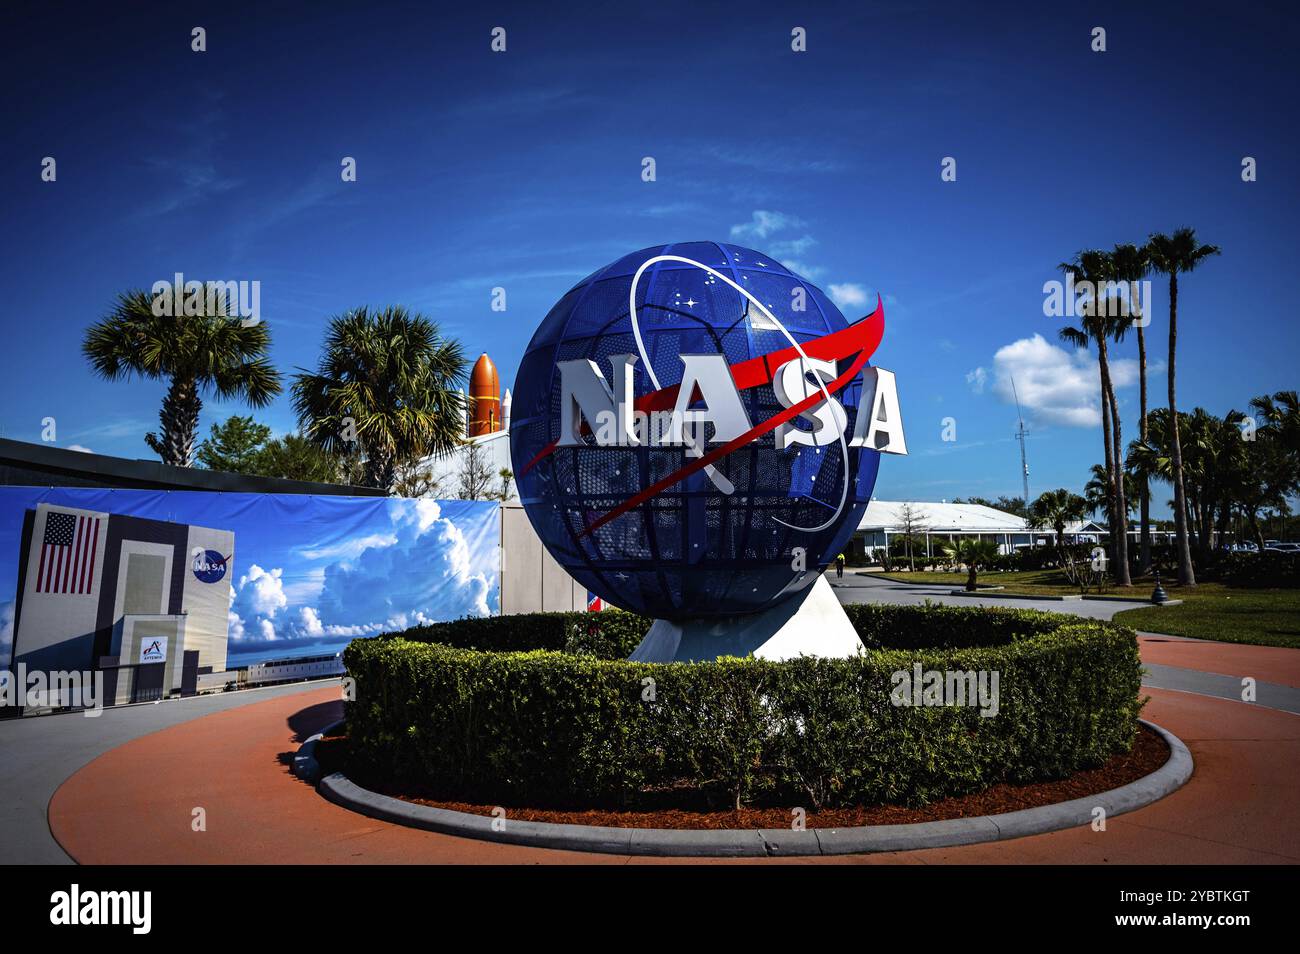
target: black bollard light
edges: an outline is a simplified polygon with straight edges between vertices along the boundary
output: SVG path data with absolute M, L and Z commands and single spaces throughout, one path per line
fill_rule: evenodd
M 1168 600 L 1168 596 L 1161 583 L 1158 569 L 1155 573 L 1155 584 L 1153 592 L 1151 596 L 1151 602 L 1158 605 L 1164 603 Z

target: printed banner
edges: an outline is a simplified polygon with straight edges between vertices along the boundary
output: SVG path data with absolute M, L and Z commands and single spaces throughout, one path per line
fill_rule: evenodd
M 219 671 L 266 659 L 338 651 L 351 639 L 429 622 L 499 613 L 500 517 L 496 503 L 475 501 L 70 488 L 0 487 L 0 667 L 26 663 L 28 670 L 87 670 L 102 658 L 134 653 L 131 664 L 177 658 L 187 649 L 199 652 L 199 664 Z

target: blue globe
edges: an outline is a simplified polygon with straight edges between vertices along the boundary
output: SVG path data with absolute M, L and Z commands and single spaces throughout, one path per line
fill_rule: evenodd
M 791 354 L 793 341 L 809 350 L 847 339 L 849 322 L 822 291 L 769 256 L 732 244 L 694 242 L 652 247 L 626 256 L 580 281 L 550 311 L 530 341 L 515 382 L 510 442 L 519 495 L 531 522 L 549 552 L 581 584 L 615 606 L 668 620 L 762 612 L 807 587 L 847 544 L 870 499 L 880 461 L 877 450 L 849 446 L 862 393 L 861 373 L 832 394 L 845 410 L 844 441 L 776 447 L 776 430 L 769 429 L 732 447 L 726 441 L 693 448 L 641 442 L 635 446 L 597 446 L 591 421 L 578 446 L 561 446 L 561 362 L 587 358 L 612 382 L 611 355 L 634 355 L 633 394 L 639 400 L 683 381 L 683 355 L 722 355 L 732 372 L 747 418 L 756 430 L 787 409 L 771 380 L 777 353 Z M 834 386 L 823 377 L 807 376 L 803 398 Z M 836 373 L 844 374 L 857 354 L 836 354 Z M 801 416 L 789 421 L 798 430 L 814 431 L 818 424 Z M 635 327 L 628 300 L 635 277 Z M 716 458 L 703 468 L 701 452 Z

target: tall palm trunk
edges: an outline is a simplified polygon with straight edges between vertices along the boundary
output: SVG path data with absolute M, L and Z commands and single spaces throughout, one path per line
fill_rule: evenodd
M 1168 367 L 1168 399 L 1170 418 L 1171 452 L 1173 477 L 1176 548 L 1179 567 L 1179 585 L 1196 586 L 1195 573 L 1190 549 L 1179 422 L 1176 400 L 1177 295 L 1178 291 L 1176 272 L 1170 274 L 1170 309 Z
M 364 467 L 364 480 L 367 486 L 390 491 L 396 479 L 396 463 L 392 455 L 376 450 L 367 455 Z
M 1119 524 L 1120 565 L 1116 571 L 1116 585 L 1126 586 L 1131 585 L 1129 558 L 1128 520 L 1128 503 L 1125 482 L 1125 474 L 1120 415 L 1112 381 L 1110 396 L 1110 405 L 1112 417 L 1112 428 L 1116 469 L 1114 484 L 1116 497 L 1116 513 Z
M 1115 531 L 1116 526 L 1114 484 L 1114 446 L 1112 440 L 1110 402 L 1108 383 L 1108 368 L 1104 361 L 1100 363 L 1101 373 L 1101 409 L 1104 445 L 1104 464 L 1106 472 L 1106 480 L 1109 491 L 1106 495 L 1107 525 L 1110 532 L 1109 550 L 1112 563 L 1118 563 L 1118 543 Z
M 1105 335 L 1101 335 L 1098 340 L 1099 348 L 1099 363 L 1104 395 L 1103 410 L 1104 437 L 1108 443 L 1107 454 L 1112 503 L 1111 528 L 1115 580 L 1117 585 L 1126 586 L 1131 585 L 1128 562 L 1126 507 L 1123 485 L 1123 461 L 1120 422 L 1115 394 L 1109 370 L 1108 351 Z M 1106 420 L 1107 408 L 1110 420 Z
M 1149 573 L 1151 566 L 1150 489 L 1148 481 L 1144 475 L 1139 486 L 1140 500 L 1140 545 L 1139 574 Z M 1147 366 L 1144 329 L 1140 319 L 1136 326 L 1139 356 L 1140 384 L 1140 414 L 1139 425 L 1140 441 L 1145 445 L 1148 440 L 1148 431 Z
M 146 435 L 145 441 L 160 457 L 163 463 L 175 466 L 189 467 L 193 465 L 202 402 L 194 379 L 173 377 L 160 411 L 160 424 L 161 438 L 153 433 Z

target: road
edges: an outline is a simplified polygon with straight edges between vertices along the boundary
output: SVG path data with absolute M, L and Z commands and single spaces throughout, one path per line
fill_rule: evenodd
M 842 580 L 837 580 L 832 570 L 827 577 L 841 603 L 881 603 L 905 605 L 923 603 L 927 600 L 955 606 L 984 606 L 1019 609 L 1033 609 L 1075 615 L 1087 618 L 1109 620 L 1120 611 L 1151 605 L 1145 598 L 1122 602 L 1106 600 L 1083 600 L 1061 601 L 1045 599 L 999 597 L 994 595 L 970 597 L 953 595 L 954 584 L 905 583 L 866 574 L 846 573 Z

